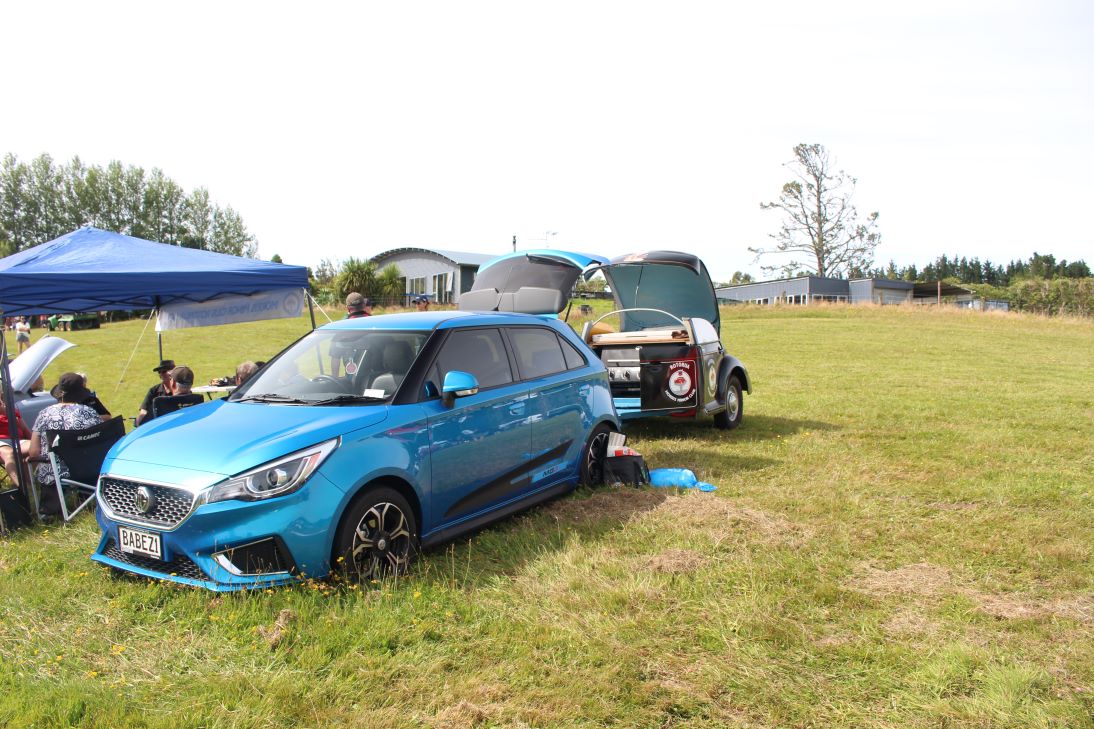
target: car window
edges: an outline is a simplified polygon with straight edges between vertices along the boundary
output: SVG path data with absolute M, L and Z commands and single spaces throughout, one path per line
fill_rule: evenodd
M 553 331 L 536 327 L 514 327 L 506 330 L 515 353 L 522 378 L 528 379 L 540 377 L 561 372 L 567 369 L 562 350 L 557 336 Z
M 307 402 L 325 400 L 343 395 L 375 395 L 375 390 L 380 389 L 385 397 L 391 396 L 408 371 L 429 334 L 421 332 L 399 332 L 379 330 L 317 330 L 297 341 L 257 373 L 232 396 L 234 400 L 248 393 Z M 376 381 L 386 375 L 378 386 Z
M 586 360 L 577 350 L 574 346 L 563 337 L 559 337 L 566 362 L 567 369 L 575 369 L 583 367 L 587 364 Z
M 445 341 L 438 358 L 436 378 L 440 381 L 435 383 L 439 391 L 445 375 L 450 371 L 456 370 L 468 372 L 474 375 L 482 389 L 503 385 L 512 382 L 513 378 L 508 358 L 499 332 L 495 329 L 468 329 L 452 332 Z

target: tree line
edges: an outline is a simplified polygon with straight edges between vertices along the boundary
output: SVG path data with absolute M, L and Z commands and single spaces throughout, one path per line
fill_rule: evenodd
M 104 166 L 86 164 L 77 156 L 67 163 L 58 163 L 45 153 L 27 163 L 8 153 L 0 163 L 0 255 L 7 255 L 51 240 L 86 225 L 163 243 L 253 258 L 257 252 L 257 244 L 238 212 L 229 206 L 223 207 L 211 202 L 207 188 L 199 187 L 188 193 L 159 168 L 150 171 L 113 161 Z
M 1050 280 L 1059 278 L 1078 279 L 1091 277 L 1091 268 L 1082 260 L 1069 262 L 1065 259 L 1057 261 L 1054 255 L 1034 253 L 1028 260 L 1012 260 L 1005 265 L 992 263 L 989 259 L 982 261 L 977 257 L 971 258 L 942 255 L 919 270 L 914 264 L 904 267 L 898 267 L 891 261 L 886 268 L 871 269 L 862 275 L 917 282 L 943 280 L 966 284 L 984 284 L 1001 287 L 1009 286 L 1013 282 L 1026 279 L 1041 280 Z M 852 271 L 852 279 L 858 276 L 863 271 Z

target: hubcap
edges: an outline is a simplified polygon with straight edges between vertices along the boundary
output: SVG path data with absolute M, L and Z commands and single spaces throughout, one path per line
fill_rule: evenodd
M 726 403 L 726 413 L 729 419 L 732 420 L 736 419 L 739 407 L 739 401 L 736 389 L 730 388 L 727 394 Z
M 409 564 L 413 539 L 406 516 L 398 506 L 389 502 L 382 502 L 367 510 L 356 528 L 351 552 L 352 572 L 360 579 L 376 579 L 387 574 L 400 574 Z

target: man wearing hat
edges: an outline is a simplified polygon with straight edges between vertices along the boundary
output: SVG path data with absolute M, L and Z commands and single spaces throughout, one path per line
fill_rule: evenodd
M 150 388 L 143 401 L 135 422 L 138 427 L 152 411 L 152 402 L 157 397 L 163 397 L 172 395 L 171 384 L 171 372 L 175 367 L 175 361 L 168 359 L 160 361 L 159 366 L 153 368 L 153 372 L 159 373 L 161 379 L 160 383 Z
M 347 313 L 344 318 L 348 319 L 371 316 L 372 302 L 357 292 L 350 292 L 345 301 Z M 340 374 L 343 360 L 351 355 L 353 351 L 347 351 L 336 343 L 332 343 L 330 350 L 331 359 L 330 363 L 331 375 L 337 378 Z
M 347 297 L 345 302 L 347 310 L 345 318 L 349 319 L 371 315 L 372 302 L 357 292 L 351 292 Z
M 80 373 L 68 372 L 60 377 L 57 385 L 50 391 L 58 397 L 59 402 L 43 409 L 38 415 L 33 425 L 28 454 L 32 459 L 50 451 L 46 430 L 80 430 L 100 424 L 101 419 L 94 409 L 81 403 L 92 396 L 86 387 L 84 378 Z M 55 489 L 43 489 L 40 509 L 47 515 L 60 513 L 60 503 Z M 47 462 L 38 466 L 36 476 L 40 483 L 52 482 L 52 465 Z M 67 467 L 62 460 L 59 464 L 61 478 L 69 476 Z

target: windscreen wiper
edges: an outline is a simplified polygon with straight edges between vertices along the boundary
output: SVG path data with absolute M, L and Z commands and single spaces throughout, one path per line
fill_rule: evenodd
M 313 401 L 304 400 L 299 398 L 273 393 L 264 393 L 255 395 L 248 395 L 235 401 L 238 402 L 263 402 L 293 404 L 311 404 Z
M 331 405 L 354 404 L 369 402 L 382 402 L 388 398 L 382 396 L 362 395 L 343 394 L 331 398 L 313 401 L 309 401 L 308 404 L 315 405 Z

